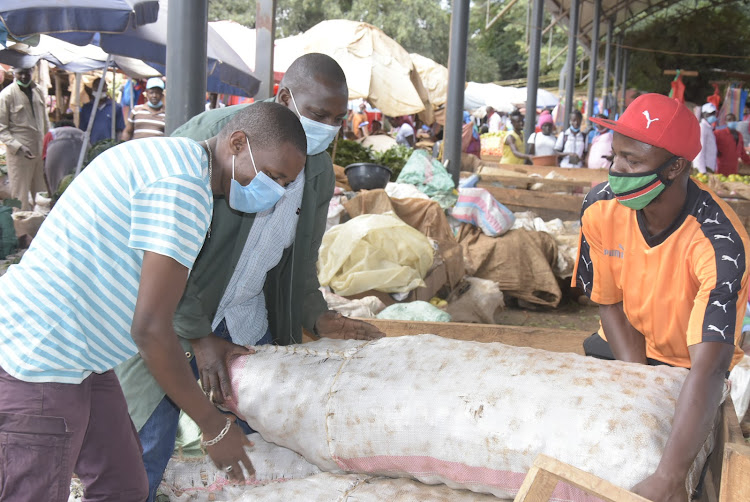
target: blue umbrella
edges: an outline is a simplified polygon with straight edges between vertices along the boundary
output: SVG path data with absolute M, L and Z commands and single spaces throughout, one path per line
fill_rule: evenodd
M 38 33 L 58 33 L 79 31 L 116 33 L 124 31 L 129 28 L 135 28 L 156 21 L 159 9 L 158 0 L 3 0 L 0 4 L 0 18 L 10 35 L 17 39 Z
M 167 44 L 168 0 L 160 0 L 159 5 L 159 14 L 156 22 L 135 28 L 130 28 L 121 33 L 106 33 L 96 34 L 76 33 L 56 35 L 58 38 L 81 45 L 92 43 L 97 44 L 107 53 L 135 58 L 148 62 L 163 73 L 166 62 Z M 252 71 L 237 53 L 216 31 L 209 23 L 207 30 L 207 91 L 225 93 L 243 96 L 252 96 L 256 94 L 261 82 L 253 76 Z

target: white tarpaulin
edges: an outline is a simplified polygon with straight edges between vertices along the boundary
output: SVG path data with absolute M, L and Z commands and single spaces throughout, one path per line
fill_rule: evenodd
M 488 106 L 492 106 L 495 110 L 510 113 L 517 106 L 525 106 L 527 96 L 527 92 L 526 88 L 522 88 L 506 87 L 491 83 L 482 83 L 470 82 L 466 84 L 464 99 L 464 109 L 471 111 Z M 552 107 L 557 105 L 558 101 L 556 97 L 548 91 L 541 89 L 537 89 L 537 107 Z
M 365 98 L 387 116 L 400 116 L 423 112 L 427 115 L 421 118 L 426 123 L 432 123 L 432 107 L 429 102 L 429 96 L 407 51 L 378 28 L 367 23 L 344 20 L 330 20 L 321 22 L 300 36 L 302 47 L 301 53 L 319 52 L 329 55 L 337 61 L 344 71 L 349 89 L 349 99 Z
M 434 61 L 418 54 L 412 53 L 410 56 L 425 88 L 427 89 L 430 101 L 434 108 L 438 108 L 446 103 L 447 99 L 448 77 L 448 69 Z

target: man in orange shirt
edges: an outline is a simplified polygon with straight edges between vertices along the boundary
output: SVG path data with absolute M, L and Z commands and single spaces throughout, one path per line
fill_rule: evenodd
M 678 101 L 656 94 L 644 94 L 631 103 L 618 122 L 597 118 L 591 120 L 613 130 L 613 155 L 608 181 L 592 189 L 583 201 L 578 260 L 572 281 L 599 305 L 602 329 L 584 342 L 584 350 L 590 356 L 647 364 L 662 364 L 690 368 L 677 402 L 671 433 L 656 471 L 632 490 L 648 499 L 662 502 L 685 501 L 685 476 L 710 431 L 720 403 L 726 374 L 744 355 L 738 346 L 748 292 L 748 234 L 732 209 L 705 186 L 690 179 L 691 161 L 700 151 L 700 125 L 690 111 Z
M 359 106 L 359 112 L 353 114 L 352 119 L 352 130 L 357 138 L 361 138 L 369 136 L 368 123 L 369 125 L 368 117 L 366 113 L 366 104 L 362 102 Z

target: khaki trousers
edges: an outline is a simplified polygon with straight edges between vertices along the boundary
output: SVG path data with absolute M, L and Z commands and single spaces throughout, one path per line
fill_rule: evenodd
M 19 150 L 17 154 L 7 153 L 8 178 L 10 183 L 10 189 L 12 197 L 21 201 L 22 205 L 21 211 L 29 211 L 33 210 L 35 196 L 37 192 L 42 192 L 46 190 L 43 171 L 43 161 L 40 153 L 36 153 L 35 159 L 27 159 Z

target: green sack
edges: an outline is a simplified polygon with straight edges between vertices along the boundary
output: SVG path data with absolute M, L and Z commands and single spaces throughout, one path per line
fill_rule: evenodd
M 437 200 L 444 209 L 453 206 L 457 199 L 457 194 L 452 177 L 438 160 L 432 159 L 426 150 L 415 150 L 399 174 L 397 182 L 415 185 L 418 189 L 432 199 Z
M 17 248 L 17 238 L 12 217 L 12 207 L 4 206 L 0 206 L 0 259 L 4 259 L 10 254 L 14 253 Z

